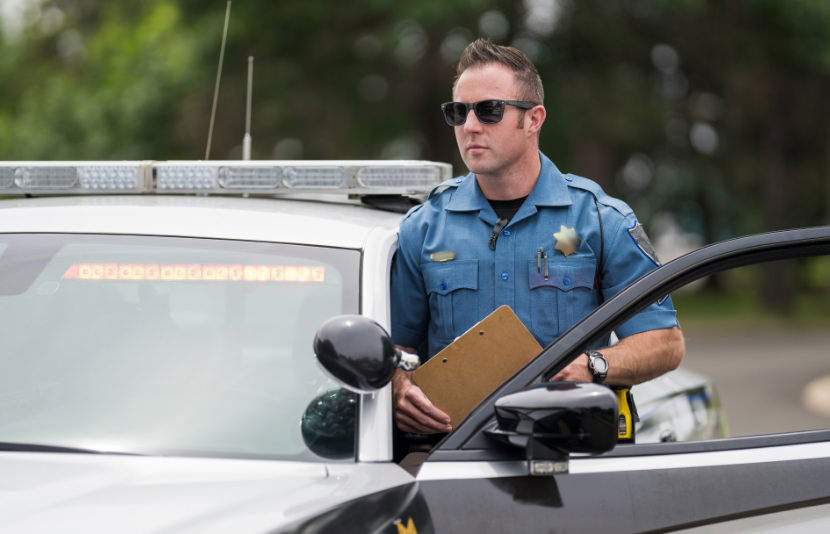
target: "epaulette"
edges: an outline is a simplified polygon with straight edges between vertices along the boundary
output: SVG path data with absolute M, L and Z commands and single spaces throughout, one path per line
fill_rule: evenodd
M 434 196 L 438 195 L 442 193 L 448 189 L 458 187 L 463 181 L 465 177 L 454 177 L 443 182 L 434 187 L 430 192 L 427 199 L 430 199 Z
M 434 197 L 439 195 L 450 188 L 456 188 L 463 181 L 463 177 L 457 177 L 446 180 L 435 186 L 430 192 L 426 202 L 413 206 L 406 214 L 402 221 L 405 220 L 420 209 L 427 202 Z
M 621 215 L 626 216 L 633 214 L 633 210 L 623 201 L 613 197 L 604 192 L 600 185 L 589 179 L 579 176 L 571 174 L 565 174 L 563 175 L 568 186 L 587 191 L 593 195 L 599 203 L 610 207 L 618 211 Z

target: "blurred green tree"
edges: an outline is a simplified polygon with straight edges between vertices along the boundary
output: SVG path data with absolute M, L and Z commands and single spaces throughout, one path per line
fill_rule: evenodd
M 192 89 L 199 42 L 198 34 L 182 23 L 182 14 L 175 2 L 161 0 L 146 3 L 139 9 L 126 2 L 105 4 L 96 8 L 92 2 L 46 2 L 19 39 L 4 43 L 0 75 L 5 80 L 0 108 L 0 157 L 7 159 L 57 160 L 68 159 L 156 159 L 155 154 L 173 157 L 183 146 L 172 127 L 179 102 Z

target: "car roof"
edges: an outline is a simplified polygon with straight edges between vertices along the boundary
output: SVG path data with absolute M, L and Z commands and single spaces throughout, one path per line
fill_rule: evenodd
M 280 242 L 360 249 L 372 230 L 379 228 L 391 231 L 397 227 L 403 215 L 373 209 L 359 204 L 305 199 L 285 199 L 165 195 L 97 196 L 91 195 L 0 200 L 0 233 L 96 233 L 177 236 Z

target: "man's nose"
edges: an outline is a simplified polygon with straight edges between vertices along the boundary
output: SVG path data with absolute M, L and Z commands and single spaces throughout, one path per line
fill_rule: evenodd
M 482 130 L 482 123 L 481 123 L 473 110 L 470 110 L 467 115 L 465 122 L 462 126 L 465 132 L 478 132 Z

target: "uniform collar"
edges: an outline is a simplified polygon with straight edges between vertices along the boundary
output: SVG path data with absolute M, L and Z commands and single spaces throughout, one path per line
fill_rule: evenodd
M 528 198 L 527 204 L 531 204 L 537 206 L 567 206 L 572 204 L 572 200 L 566 183 L 566 179 L 552 161 L 540 151 L 541 169 L 539 178 Z
M 511 224 L 536 212 L 536 206 L 567 206 L 572 204 L 565 178 L 552 161 L 540 151 L 539 153 L 541 164 L 540 174 L 534 187 L 527 199 L 511 221 Z M 474 173 L 470 173 L 461 182 L 452 194 L 452 198 L 446 205 L 445 209 L 449 211 L 480 211 L 482 218 L 495 220 L 495 215 L 488 201 L 484 196 L 479 187 Z

